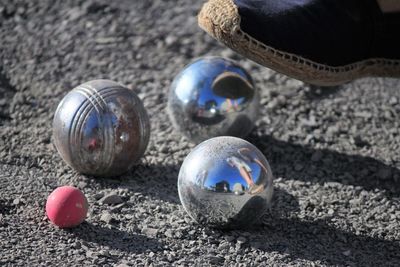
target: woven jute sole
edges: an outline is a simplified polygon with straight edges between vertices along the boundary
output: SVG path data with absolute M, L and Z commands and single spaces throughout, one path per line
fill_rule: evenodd
M 390 77 L 395 77 L 400 78 L 400 60 L 396 60 L 381 58 L 374 58 L 342 66 L 337 67 L 321 64 L 291 53 L 279 50 L 260 42 L 243 31 L 240 26 L 241 19 L 237 7 L 232 0 L 211 0 L 204 4 L 198 16 L 199 26 L 216 39 L 240 54 L 260 64 L 291 77 L 301 80 L 308 83 L 323 86 L 330 86 L 339 85 L 360 78 L 369 76 Z

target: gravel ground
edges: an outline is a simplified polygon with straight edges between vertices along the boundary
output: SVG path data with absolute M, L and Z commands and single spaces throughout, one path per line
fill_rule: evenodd
M 202 1 L 172 0 L 132 1 L 52 1 L 8 1 L 0 2 L 0 266 L 89 266 L 93 265 L 116 266 L 281 266 L 400 266 L 400 137 L 399 133 L 400 81 L 388 79 L 363 79 L 337 88 L 316 88 L 286 77 L 248 61 L 218 44 L 197 27 L 196 16 Z M 190 221 L 179 202 L 176 183 L 180 165 L 193 146 L 173 130 L 165 112 L 167 92 L 172 79 L 182 67 L 198 56 L 217 55 L 235 59 L 251 72 L 262 95 L 262 116 L 248 140 L 261 149 L 269 161 L 276 177 L 274 203 L 270 212 L 264 216 L 263 224 L 251 229 L 224 232 L 200 227 Z M 136 91 L 143 100 L 151 118 L 152 136 L 147 152 L 136 168 L 121 177 L 110 179 L 90 177 L 78 174 L 64 164 L 52 145 L 51 122 L 57 104 L 68 91 L 79 84 L 96 78 L 106 78 L 117 81 Z M 44 214 L 45 199 L 59 185 L 74 185 L 82 189 L 89 201 L 90 213 L 85 223 L 75 229 L 61 230 L 49 223 Z

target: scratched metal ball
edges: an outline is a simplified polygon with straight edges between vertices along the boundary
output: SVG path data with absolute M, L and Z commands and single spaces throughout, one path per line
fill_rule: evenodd
M 168 114 L 175 128 L 190 140 L 197 143 L 216 136 L 228 136 L 245 137 L 252 129 L 257 118 L 259 109 L 259 94 L 254 85 L 251 77 L 244 69 L 234 62 L 230 60 L 218 57 L 205 57 L 197 60 L 185 67 L 176 77 L 172 83 L 168 100 Z
M 64 161 L 80 173 L 98 176 L 114 176 L 122 174 L 132 167 L 144 153 L 149 141 L 150 127 L 148 116 L 144 107 L 138 96 L 132 91 L 115 82 L 108 80 L 94 80 L 80 85 L 67 94 L 60 103 L 54 116 L 53 127 L 54 144 Z
M 265 157 L 255 146 L 240 138 L 223 136 L 225 137 L 216 137 L 203 142 L 193 149 L 183 162 L 178 176 L 178 190 L 181 203 L 190 216 L 198 223 L 217 228 L 246 228 L 257 222 L 259 218 L 263 215 L 270 205 L 273 192 L 273 177 L 271 169 Z

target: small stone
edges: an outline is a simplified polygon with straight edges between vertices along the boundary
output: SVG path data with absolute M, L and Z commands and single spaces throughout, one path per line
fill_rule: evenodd
M 76 242 L 73 244 L 73 248 L 78 249 L 80 249 L 82 247 L 81 244 L 82 243 Z
M 21 201 L 19 201 L 21 200 L 17 198 L 13 200 L 13 204 L 15 205 L 19 205 Z
M 311 134 L 308 134 L 305 139 L 304 141 L 305 143 L 309 143 L 313 140 L 315 140 L 315 136 Z
M 345 256 L 350 256 L 351 255 L 351 251 L 349 250 L 347 250 L 341 253 Z
M 159 150 L 159 152 L 166 154 L 169 152 L 169 149 L 167 145 L 162 145 Z
M 87 185 L 87 183 L 82 181 L 78 183 L 77 187 L 81 189 L 84 189 Z
M 372 117 L 372 113 L 371 112 L 363 111 L 361 112 L 356 112 L 355 111 L 354 116 L 357 117 L 368 119 Z
M 100 219 L 102 221 L 108 224 L 112 223 L 115 220 L 113 219 L 111 214 L 107 212 L 106 212 L 104 213 L 103 213 Z
M 121 210 L 122 207 L 125 206 L 125 203 L 120 203 L 122 204 L 119 204 L 115 206 L 110 209 L 110 212 L 115 213 L 116 213 Z
M 119 195 L 115 194 L 110 194 L 105 196 L 99 201 L 103 204 L 107 204 L 112 205 L 119 204 L 123 202 L 122 198 Z
M 175 36 L 171 35 L 169 35 L 165 38 L 165 42 L 167 46 L 170 46 L 176 43 L 178 40 Z
M 77 8 L 73 8 L 67 12 L 68 16 L 69 16 L 69 20 L 73 21 L 78 19 L 79 18 L 84 15 L 84 13 L 81 9 Z
M 349 202 L 351 206 L 359 206 L 361 204 L 361 200 L 358 198 L 354 198 L 356 199 L 351 199 Z
M 99 255 L 106 257 L 110 257 L 110 255 L 108 251 L 104 250 L 100 250 L 99 253 Z
M 314 127 L 318 125 L 316 120 L 315 116 L 311 116 L 307 119 L 301 119 L 301 121 L 302 125 L 310 127 Z
M 267 104 L 267 108 L 272 110 L 276 108 L 278 105 L 279 104 L 277 99 L 273 99 Z
M 109 44 L 118 42 L 118 39 L 114 37 L 98 37 L 100 38 L 96 38 L 95 40 L 97 44 Z
M 338 126 L 334 125 L 330 126 L 329 126 L 326 131 L 326 134 L 331 137 L 336 136 L 339 132 L 340 131 Z
M 146 235 L 147 236 L 153 237 L 157 236 L 158 232 L 158 229 L 146 227 L 147 228 L 144 228 L 142 229 L 142 233 Z
M 86 253 L 86 257 L 89 258 L 97 258 L 97 254 L 96 256 L 92 251 L 87 251 Z
M 224 263 L 225 259 L 221 257 L 215 256 L 209 256 L 208 259 L 209 263 L 213 265 L 220 265 Z
M 389 104 L 391 105 L 395 105 L 398 104 L 398 99 L 394 96 L 392 96 L 389 100 Z
M 188 232 L 189 235 L 193 235 L 197 233 L 196 232 L 195 230 L 192 230 Z
M 231 49 L 224 49 L 223 51 L 222 49 L 221 55 L 222 57 L 227 58 L 232 58 L 236 55 L 235 54 Z
M 295 164 L 294 168 L 296 172 L 297 171 L 301 171 L 303 169 L 303 165 L 301 164 Z
M 235 238 L 234 236 L 227 235 L 229 236 L 225 236 L 225 240 L 228 242 L 231 242 L 236 239 Z
M 243 244 L 247 242 L 247 239 L 245 237 L 241 236 L 237 239 L 237 241 L 239 244 Z
M 171 229 L 169 229 L 165 232 L 165 236 L 169 237 L 170 238 L 174 237 L 173 236 L 173 233 Z
M 187 215 L 184 219 L 185 223 L 187 224 L 191 224 L 192 223 L 192 219 L 189 217 Z

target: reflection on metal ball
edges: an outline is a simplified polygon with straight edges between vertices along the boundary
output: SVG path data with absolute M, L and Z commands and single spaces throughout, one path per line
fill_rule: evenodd
M 55 146 L 65 162 L 81 173 L 99 176 L 114 176 L 126 172 L 144 153 L 149 141 L 150 125 L 147 113 L 139 97 L 132 91 L 115 82 L 108 80 L 95 80 L 80 85 L 67 94 L 60 103 L 55 114 L 53 124 L 53 133 Z
M 254 146 L 248 142 L 239 138 L 224 136 L 210 139 L 198 145 L 185 159 L 180 169 L 178 181 L 178 188 L 180 200 L 188 214 L 198 223 L 218 228 L 246 228 L 255 223 L 270 205 L 273 192 L 273 176 L 269 165 L 263 154 Z
M 231 136 L 244 137 L 251 131 L 258 116 L 259 104 L 259 96 L 258 92 L 254 86 L 251 76 L 241 67 L 232 61 L 218 57 L 206 57 L 197 60 L 184 68 L 173 81 L 170 92 L 168 102 L 168 112 L 171 120 L 175 128 L 190 140 L 197 143 L 212 137 L 228 135 Z

